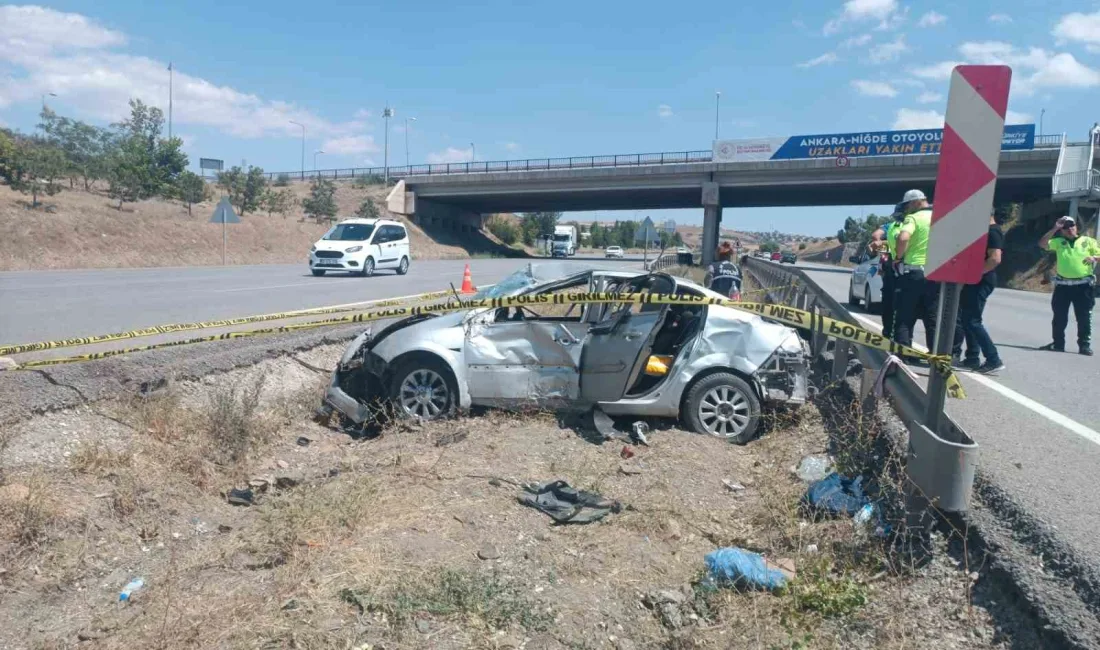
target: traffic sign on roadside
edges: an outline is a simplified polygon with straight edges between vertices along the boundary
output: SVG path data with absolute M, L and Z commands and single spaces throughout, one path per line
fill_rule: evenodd
M 236 215 L 228 198 L 224 197 L 219 202 L 216 207 L 210 220 L 210 223 L 240 223 L 240 218 Z
M 847 167 L 851 164 L 849 158 L 845 155 L 841 155 L 836 158 L 835 165 L 839 168 Z
M 989 222 L 997 175 L 1011 75 L 1009 66 L 963 65 L 954 68 L 951 79 L 943 138 L 936 180 L 931 228 L 925 270 L 930 281 L 977 284 L 983 273 Z

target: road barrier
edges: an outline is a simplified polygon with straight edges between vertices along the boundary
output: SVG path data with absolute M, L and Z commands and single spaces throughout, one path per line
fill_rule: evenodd
M 944 512 L 965 512 L 969 507 L 978 459 L 978 444 L 945 413 L 942 417 L 941 435 L 934 432 L 923 423 L 929 397 L 912 375 L 898 368 L 886 371 L 883 384 L 885 395 L 909 431 L 909 446 L 906 472 L 915 489 L 909 498 L 929 502 Z M 848 311 L 822 289 L 801 269 L 784 267 L 760 260 L 745 258 L 742 263 L 743 272 L 763 288 L 775 288 L 764 298 L 769 302 L 794 306 L 802 310 L 823 314 L 856 327 L 856 320 Z M 882 369 L 886 363 L 888 351 L 879 346 L 856 346 L 854 351 L 866 369 Z M 850 347 L 839 337 L 834 348 L 833 377 L 841 378 L 848 367 Z M 824 351 L 828 337 L 816 331 L 811 341 L 815 355 Z M 949 380 L 949 395 L 953 390 Z M 920 506 L 911 506 L 911 512 Z
M 455 294 L 452 289 L 433 292 L 334 307 L 325 307 L 210 321 L 152 326 L 147 328 L 108 334 L 14 345 L 0 346 L 0 356 L 7 356 L 17 354 L 146 337 L 163 334 L 233 326 L 293 318 L 359 311 L 368 307 L 376 307 L 421 302 L 440 299 Z M 204 341 L 217 339 L 208 337 L 200 339 Z

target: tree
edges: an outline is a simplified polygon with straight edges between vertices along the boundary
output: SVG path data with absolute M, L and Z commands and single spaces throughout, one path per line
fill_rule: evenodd
M 142 138 L 135 136 L 124 138 L 109 160 L 109 171 L 108 176 L 109 186 L 108 193 L 111 198 L 119 201 L 117 208 L 121 210 L 124 202 L 135 202 L 153 196 L 159 188 L 154 171 L 154 164 L 147 147 Z
M 302 206 L 306 215 L 318 220 L 323 217 L 331 219 L 337 215 L 337 207 L 334 197 L 336 189 L 335 184 L 327 179 L 315 178 L 311 183 L 310 196 L 302 201 Z
M 273 184 L 274 186 L 281 187 L 285 187 L 289 185 L 289 175 L 286 173 L 280 173 L 277 177 Z
M 253 166 L 248 171 L 245 180 L 245 188 L 241 213 L 243 215 L 246 211 L 255 211 L 259 207 L 261 199 L 266 192 L 267 186 L 267 181 L 262 168 Z
M 159 108 L 146 106 L 141 100 L 131 99 L 130 103 L 131 113 L 129 119 L 112 125 L 117 132 L 112 137 L 117 144 L 108 160 L 109 168 L 108 178 L 110 182 L 109 196 L 119 200 L 118 210 L 127 201 L 133 202 L 159 195 L 170 195 L 175 190 L 177 177 L 186 169 L 188 158 L 182 151 L 182 141 L 178 138 L 161 139 L 160 135 L 163 124 L 163 115 Z
M 0 174 L 13 190 L 32 196 L 32 208 L 38 207 L 38 195 L 54 196 L 63 189 L 58 180 L 64 178 L 67 165 L 64 155 L 60 150 L 43 140 L 3 135 L 3 139 L 0 143 Z
M 279 213 L 285 218 L 295 204 L 295 199 L 291 190 L 286 189 L 276 191 L 269 189 L 264 192 L 260 202 L 261 208 L 265 210 L 270 217 L 274 213 Z
M 487 226 L 489 231 L 506 245 L 511 245 L 520 239 L 520 229 L 514 222 L 502 216 L 498 215 L 491 218 L 488 222 Z
M 202 202 L 205 198 L 206 185 L 202 177 L 190 171 L 184 171 L 179 177 L 176 182 L 177 188 L 177 195 L 187 206 L 189 217 L 192 213 L 192 204 Z
M 43 108 L 39 126 L 50 141 L 63 152 L 70 166 L 70 173 L 82 179 L 85 190 L 91 190 L 96 180 L 106 177 L 108 156 L 114 143 L 114 138 L 109 130 L 60 116 L 48 108 Z
M 780 244 L 776 241 L 772 240 L 763 242 L 759 245 L 759 250 L 767 253 L 776 252 L 780 251 Z
M 219 172 L 218 177 L 218 185 L 224 189 L 233 205 L 241 216 L 259 209 L 261 200 L 264 195 L 267 183 L 261 167 L 250 167 L 246 173 L 238 166 L 233 166 L 227 171 Z
M 533 245 L 540 235 L 553 234 L 556 225 L 561 216 L 562 212 L 532 212 L 521 215 L 521 229 L 523 240 L 526 245 Z
M 366 198 L 360 205 L 355 214 L 356 218 L 371 219 L 376 219 L 380 217 L 380 213 L 377 206 L 373 200 Z
M 246 175 L 239 166 L 233 166 L 229 169 L 217 173 L 217 184 L 225 193 L 228 197 L 231 203 L 240 213 L 240 206 L 243 202 L 243 196 L 245 192 L 246 180 Z

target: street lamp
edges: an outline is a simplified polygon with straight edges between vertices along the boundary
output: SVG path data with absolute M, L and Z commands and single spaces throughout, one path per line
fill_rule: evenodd
M 1041 108 L 1039 127 L 1039 134 L 1041 138 L 1043 134 L 1043 120 L 1045 113 L 1045 108 L 1043 108 L 1042 110 Z
M 471 162 L 475 162 L 476 160 L 476 150 L 475 146 L 473 142 L 471 142 Z
M 304 181 L 304 161 L 305 143 L 305 139 L 306 127 L 302 124 L 296 121 L 290 120 L 289 123 L 296 125 L 300 127 L 302 132 L 301 145 L 301 177 Z
M 317 170 L 317 155 L 326 153 L 322 150 L 318 150 L 314 152 L 313 157 L 313 164 L 314 172 L 318 171 Z
M 719 136 L 719 108 L 721 92 L 717 90 L 715 94 L 716 100 L 715 125 L 715 140 L 718 140 Z
M 384 184 L 388 186 L 388 146 L 389 120 L 394 114 L 394 110 L 387 106 L 382 113 L 385 120 L 384 171 Z
M 409 150 L 409 123 L 417 121 L 417 118 L 413 117 L 405 117 L 405 138 L 406 160 L 406 167 L 410 167 Z
M 46 93 L 42 94 L 42 109 L 45 110 L 46 108 L 46 101 L 45 99 L 47 96 L 52 97 L 57 97 L 56 93 L 51 92 Z

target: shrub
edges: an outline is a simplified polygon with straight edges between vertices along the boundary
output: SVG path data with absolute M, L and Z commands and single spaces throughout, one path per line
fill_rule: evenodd
M 284 173 L 280 173 L 277 177 L 273 184 L 278 187 L 285 187 L 289 185 L 290 178 L 288 174 Z
M 488 230 L 505 244 L 511 245 L 517 242 L 520 237 L 520 229 L 516 224 L 506 219 L 500 218 L 495 218 L 488 222 Z

